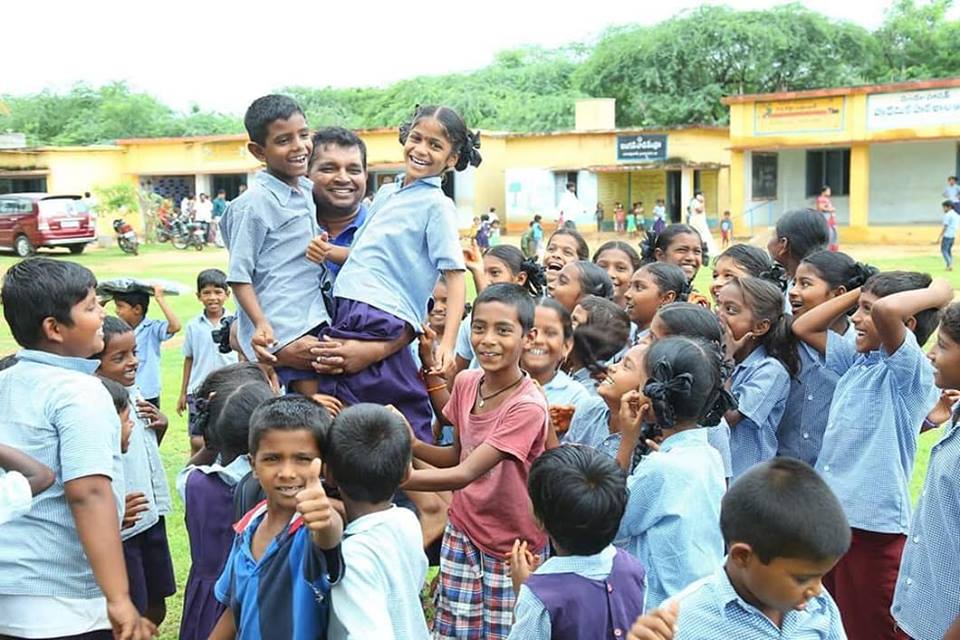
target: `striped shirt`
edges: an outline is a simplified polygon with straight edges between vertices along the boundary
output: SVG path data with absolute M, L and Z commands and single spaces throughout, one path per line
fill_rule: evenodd
M 759 345 L 733 370 L 731 392 L 738 402 L 738 410 L 743 417 L 738 424 L 730 428 L 730 446 L 733 478 L 738 477 L 755 464 L 773 458 L 777 451 L 776 431 L 784 412 L 790 388 L 790 375 L 780 361 L 768 355 L 764 347 Z

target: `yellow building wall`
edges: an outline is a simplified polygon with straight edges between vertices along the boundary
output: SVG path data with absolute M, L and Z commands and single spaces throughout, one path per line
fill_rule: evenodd
M 746 172 L 744 151 L 842 146 L 851 148 L 850 187 L 850 223 L 840 229 L 841 242 L 890 244 L 895 243 L 920 244 L 935 241 L 941 228 L 934 225 L 871 225 L 869 219 L 870 163 L 869 144 L 881 142 L 915 141 L 960 138 L 960 123 L 879 130 L 869 130 L 867 126 L 867 103 L 869 94 L 859 93 L 843 96 L 843 127 L 837 131 L 820 131 L 775 135 L 758 135 L 755 130 L 755 111 L 757 102 L 734 103 L 730 105 L 730 133 L 729 144 L 732 148 L 728 185 L 730 189 L 730 206 L 736 229 L 745 229 L 743 213 L 747 206 L 745 180 Z M 765 229 L 754 227 L 754 234 L 766 233 Z
M 255 171 L 260 168 L 260 164 L 246 149 L 246 138 L 233 140 L 215 141 L 169 139 L 171 141 L 123 144 L 127 151 L 127 171 L 134 175 L 189 175 L 213 173 L 245 173 Z

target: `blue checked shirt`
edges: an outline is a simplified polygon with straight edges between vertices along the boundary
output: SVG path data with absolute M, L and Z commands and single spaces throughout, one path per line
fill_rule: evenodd
M 169 323 L 165 320 L 160 320 L 145 318 L 134 329 L 137 351 L 139 361 L 136 377 L 136 382 L 146 398 L 159 398 L 161 391 L 160 360 L 161 343 L 173 336 L 168 333 Z
M 189 394 L 194 394 L 209 374 L 218 369 L 238 362 L 238 355 L 232 351 L 226 355 L 220 352 L 217 343 L 213 341 L 212 332 L 220 327 L 220 322 L 213 323 L 206 317 L 205 313 L 201 313 L 186 325 L 185 337 L 182 349 L 184 357 L 193 359 L 187 389 Z M 225 312 L 223 318 L 230 316 Z
M 137 415 L 136 402 L 144 397 L 135 385 L 127 388 L 131 408 L 130 417 L 134 424 L 127 451 L 123 456 L 123 464 L 126 493 L 142 492 L 148 501 L 148 510 L 142 513 L 140 519 L 130 528 L 121 530 L 121 539 L 127 540 L 149 529 L 159 521 L 159 517 L 169 514 L 172 510 L 171 497 L 160 453 L 156 431 L 148 427 L 146 422 Z
M 724 544 L 719 525 L 721 500 L 726 488 L 720 456 L 708 443 L 706 431 L 700 427 L 672 434 L 662 442 L 659 452 L 653 452 L 640 461 L 627 480 L 629 494 L 627 506 L 617 536 L 617 544 L 638 558 L 647 570 L 647 586 L 645 609 L 652 609 L 696 580 L 708 575 L 723 560 Z
M 909 484 L 915 459 L 919 428 L 940 395 L 933 382 L 933 370 L 911 331 L 907 331 L 902 345 L 894 354 L 888 355 L 881 350 L 859 355 L 854 346 L 835 333 L 828 333 L 826 365 L 841 377 L 836 387 L 820 454 L 815 467 L 838 497 L 852 527 L 872 532 L 898 534 L 907 533 L 910 514 Z
M 583 414 L 584 421 L 592 423 L 602 418 L 605 422 L 608 415 L 608 409 L 604 401 L 598 396 L 588 391 L 585 387 L 563 371 L 558 371 L 553 378 L 543 386 L 549 405 L 573 405 L 575 409 L 574 415 Z
M 551 639 L 552 627 L 549 613 L 537 596 L 525 586 L 521 586 L 515 605 L 515 620 L 507 640 L 547 640 Z M 591 580 L 604 580 L 610 575 L 616 553 L 616 547 L 609 545 L 598 553 L 590 556 L 554 556 L 547 559 L 534 573 L 538 574 L 574 573 Z
M 733 371 L 731 392 L 738 402 L 738 409 L 743 417 L 737 425 L 730 428 L 730 442 L 732 469 L 732 477 L 736 478 L 757 463 L 773 458 L 777 451 L 776 431 L 784 412 L 790 388 L 790 376 L 783 364 L 769 356 L 762 345 L 758 345 Z
M 738 595 L 726 574 L 725 567 L 721 566 L 709 576 L 687 587 L 671 600 L 679 602 L 676 640 L 847 640 L 838 609 L 830 594 L 825 590 L 807 602 L 803 611 L 791 610 L 784 614 L 781 627 L 777 627 L 766 615 Z
M 305 253 L 311 239 L 319 234 L 311 181 L 301 177 L 298 188 L 293 188 L 265 171 L 257 173 L 249 189 L 230 203 L 219 224 L 224 241 L 229 252 L 228 283 L 252 284 L 261 308 L 272 327 L 279 349 L 329 320 L 322 293 L 326 272 L 324 267 L 307 260 Z M 250 342 L 255 328 L 248 316 L 241 309 L 238 313 L 238 342 L 245 355 L 253 362 L 256 358 Z
M 609 425 L 609 409 L 600 398 L 601 405 L 597 405 L 596 410 L 583 412 L 575 411 L 568 430 L 561 439 L 562 444 L 578 444 L 588 446 L 596 449 L 611 435 Z
M 902 559 L 891 611 L 898 625 L 914 639 L 942 638 L 949 627 L 960 615 L 960 581 L 958 575 L 960 562 L 960 428 L 955 419 L 937 444 L 933 446 L 929 461 L 923 490 L 916 506 Z
M 79 540 L 75 522 L 65 496 L 64 483 L 84 477 L 103 476 L 111 480 L 118 513 L 117 527 L 124 508 L 124 485 L 120 446 L 120 422 L 109 393 L 93 373 L 99 365 L 99 361 L 65 357 L 42 351 L 24 350 L 17 353 L 18 363 L 0 373 L 0 442 L 13 447 L 50 468 L 56 474 L 53 485 L 36 496 L 28 514 L 0 526 L 0 595 L 53 596 L 80 599 L 101 598 L 102 594 Z
M 364 225 L 357 233 L 348 260 L 341 269 L 334 287 L 334 296 L 361 302 L 400 318 L 418 331 L 426 317 L 428 303 L 440 273 L 447 271 L 463 271 L 465 267 L 457 229 L 456 205 L 441 191 L 441 178 L 437 176 L 417 180 L 404 187 L 401 175 L 396 182 L 383 186 L 377 193 Z
M 837 373 L 826 366 L 825 357 L 812 347 L 802 342 L 797 346 L 801 369 L 797 377 L 792 379 L 785 410 L 777 431 L 778 449 L 776 455 L 794 457 L 814 466 L 819 454 L 829 415 L 830 407 L 836 385 L 840 377 Z M 851 326 L 842 337 L 854 345 L 856 333 Z

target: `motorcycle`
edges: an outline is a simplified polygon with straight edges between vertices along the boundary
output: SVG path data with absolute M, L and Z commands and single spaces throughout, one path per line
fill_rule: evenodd
M 192 246 L 198 251 L 202 251 L 206 243 L 206 226 L 199 222 L 185 221 L 179 220 L 175 227 L 179 233 L 171 237 L 171 242 L 176 249 L 185 249 Z
M 139 245 L 139 241 L 136 232 L 130 224 L 121 219 L 115 219 L 112 226 L 115 232 L 118 245 L 123 252 L 134 255 L 138 255 Z

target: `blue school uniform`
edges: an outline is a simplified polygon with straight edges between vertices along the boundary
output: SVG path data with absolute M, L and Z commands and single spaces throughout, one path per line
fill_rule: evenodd
M 783 415 L 777 430 L 778 456 L 787 456 L 802 460 L 813 466 L 819 454 L 836 385 L 840 377 L 837 373 L 827 367 L 825 357 L 811 346 L 802 342 L 797 346 L 801 368 L 797 376 L 790 381 L 790 390 Z M 855 345 L 856 332 L 850 327 L 843 335 L 843 339 Z
M 463 318 L 458 331 L 455 348 L 455 354 L 460 357 L 469 362 L 468 369 L 474 369 L 479 368 L 479 363 L 476 357 L 472 346 L 471 337 L 471 317 Z
M 256 174 L 249 189 L 230 203 L 220 222 L 220 230 L 229 253 L 228 282 L 252 284 L 260 305 L 271 324 L 279 349 L 319 326 L 329 322 L 322 289 L 326 274 L 325 268 L 308 260 L 305 255 L 309 242 L 320 233 L 316 220 L 316 209 L 312 196 L 312 182 L 301 177 L 297 187 L 291 187 L 264 170 Z M 257 361 L 251 344 L 255 326 L 241 309 L 238 313 L 238 340 L 240 348 L 249 360 Z
M 138 357 L 139 361 L 136 376 L 136 383 L 145 397 L 151 399 L 159 398 L 161 391 L 160 362 L 160 353 L 161 343 L 171 338 L 172 334 L 168 333 L 169 323 L 165 320 L 159 320 L 144 318 L 134 329 Z
M 960 615 L 960 583 L 957 579 L 957 569 L 960 565 L 960 544 L 957 534 L 960 529 L 960 428 L 956 420 L 958 404 L 954 409 L 954 418 L 937 444 L 932 448 L 922 493 L 916 506 L 902 559 L 891 611 L 898 625 L 912 638 L 942 638 L 949 627 Z
M 790 376 L 783 364 L 768 355 L 763 345 L 759 345 L 733 370 L 731 392 L 738 402 L 738 409 L 743 417 L 737 425 L 729 428 L 732 469 L 732 477 L 736 478 L 755 464 L 774 457 L 777 451 L 776 429 L 783 415 L 790 388 Z
M 264 501 L 240 519 L 235 528 L 237 535 L 225 567 L 215 586 L 216 598 L 232 610 L 237 629 L 236 640 L 313 640 L 325 638 L 329 609 L 328 595 L 332 585 L 338 582 L 344 569 L 340 546 L 333 550 L 321 550 L 313 544 L 309 531 L 298 514 L 291 520 L 290 526 L 272 541 L 259 559 L 254 559 L 251 550 L 253 535 L 265 517 L 268 504 Z
M 605 422 L 608 411 L 606 404 L 600 397 L 590 392 L 580 383 L 563 371 L 557 371 L 554 377 L 542 387 L 547 397 L 548 405 L 572 405 L 576 408 L 574 415 L 581 414 L 584 420 L 591 423 L 602 418 Z
M 361 204 L 353 221 L 348 225 L 337 235 L 329 239 L 330 243 L 335 246 L 350 248 L 354 242 L 357 232 L 364 224 L 367 218 L 368 213 L 366 205 Z M 331 278 L 334 281 L 342 266 L 328 259 L 325 264 Z
M 720 503 L 726 488 L 720 455 L 707 443 L 707 432 L 699 427 L 673 434 L 662 442 L 659 451 L 650 453 L 636 467 L 627 480 L 629 494 L 627 506 L 617 536 L 617 544 L 629 551 L 641 561 L 647 572 L 646 610 L 654 608 L 692 582 L 705 576 L 723 559 L 724 545 L 719 525 Z
M 895 353 L 889 355 L 882 349 L 865 354 L 856 352 L 856 347 L 834 332 L 828 332 L 826 366 L 841 376 L 836 387 L 820 454 L 815 467 L 840 500 L 851 527 L 878 533 L 902 534 L 907 532 L 910 512 L 909 484 L 915 459 L 918 433 L 923 420 L 937 401 L 939 395 L 933 381 L 933 369 L 912 332 L 907 331 L 903 343 Z
M 725 639 L 774 640 L 847 640 L 838 608 L 828 592 L 823 589 L 820 595 L 810 599 L 803 610 L 791 610 L 785 613 L 779 628 L 764 614 L 737 594 L 722 565 L 711 575 L 688 586 L 672 600 L 679 601 L 676 640 L 708 640 Z
M 611 433 L 609 426 L 610 411 L 606 404 L 597 396 L 592 396 L 599 400 L 599 404 L 594 404 L 586 411 L 575 411 L 568 431 L 560 437 L 561 444 L 577 444 L 590 447 L 599 451 L 616 460 L 622 438 L 620 433 Z
M 401 175 L 396 182 L 385 185 L 378 191 L 362 228 L 358 231 L 348 259 L 341 269 L 334 287 L 334 296 L 364 303 L 400 318 L 418 332 L 426 316 L 428 302 L 440 273 L 444 271 L 463 271 L 465 267 L 457 229 L 456 205 L 441 191 L 441 178 L 437 176 L 419 179 L 404 187 Z
M 71 635 L 110 627 L 105 617 L 105 600 L 82 547 L 65 493 L 65 483 L 84 477 L 103 476 L 110 480 L 119 524 L 124 508 L 124 482 L 120 446 L 120 422 L 108 391 L 93 374 L 99 363 L 95 360 L 66 357 L 43 351 L 23 350 L 17 353 L 17 363 L 0 374 L 0 440 L 50 468 L 56 477 L 53 484 L 35 497 L 28 513 L 1 526 L 0 559 L 0 635 L 22 635 L 25 630 L 55 626 L 58 619 L 36 620 L 40 604 L 48 614 L 63 609 L 65 617 L 102 619 L 103 626 L 62 628 L 45 635 Z M 74 601 L 69 605 L 63 604 L 62 597 Z

